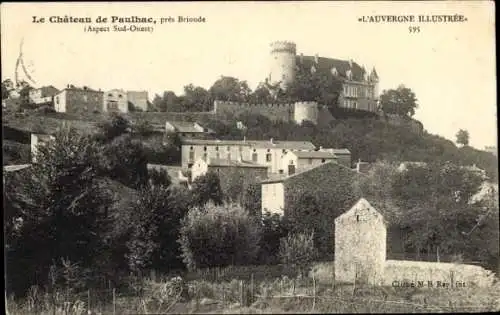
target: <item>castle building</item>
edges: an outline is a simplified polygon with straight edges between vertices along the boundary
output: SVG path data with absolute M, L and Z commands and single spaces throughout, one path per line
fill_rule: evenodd
M 117 112 L 128 113 L 128 100 L 127 93 L 122 90 L 118 89 L 115 89 L 108 91 L 103 94 L 103 112 Z
M 96 91 L 85 86 L 82 88 L 78 88 L 72 85 L 68 85 L 67 87 L 54 96 L 54 107 L 56 112 L 79 113 L 83 112 L 87 112 L 102 111 L 103 103 L 103 91 Z
M 285 90 L 295 79 L 298 72 L 303 71 L 319 72 L 328 73 L 341 80 L 343 87 L 338 102 L 338 107 L 349 109 L 376 112 L 379 92 L 379 77 L 374 67 L 369 74 L 364 67 L 351 60 L 342 60 L 316 56 L 297 55 L 295 43 L 287 41 L 278 41 L 271 43 L 271 62 L 270 73 L 268 79 L 271 84 L 279 84 L 281 88 Z
M 315 146 L 311 142 L 297 141 L 276 141 L 272 139 L 268 141 L 262 140 L 212 140 L 190 139 L 182 139 L 181 153 L 182 157 L 182 168 L 191 168 L 196 161 L 201 158 L 205 160 L 212 159 L 223 159 L 235 161 L 240 159 L 268 167 L 268 172 L 273 173 L 278 173 L 282 168 L 282 155 L 289 150 L 314 150 Z

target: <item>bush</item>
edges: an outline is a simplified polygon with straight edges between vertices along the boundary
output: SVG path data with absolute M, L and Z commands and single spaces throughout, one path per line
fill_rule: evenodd
M 169 175 L 167 170 L 163 169 L 148 169 L 148 172 L 149 182 L 154 185 L 161 185 L 167 187 L 171 184 L 171 180 L 170 175 Z
M 291 267 L 297 268 L 301 276 L 307 275 L 308 270 L 310 267 L 316 256 L 316 250 L 314 246 L 314 237 L 313 233 L 297 233 L 288 235 L 286 238 L 282 238 L 280 243 L 280 256 L 283 263 Z
M 223 194 L 218 175 L 213 172 L 209 172 L 206 174 L 198 177 L 193 181 L 192 188 L 192 200 L 195 206 L 204 207 L 206 203 L 210 201 L 217 205 L 221 205 L 223 202 Z
M 185 264 L 191 270 L 208 267 L 234 265 L 244 265 L 250 263 L 255 257 L 259 249 L 258 245 L 260 237 L 260 229 L 256 223 L 240 205 L 232 205 L 216 206 L 212 203 L 208 203 L 204 208 L 196 207 L 190 210 L 181 223 L 180 236 L 179 241 L 181 245 L 182 256 Z

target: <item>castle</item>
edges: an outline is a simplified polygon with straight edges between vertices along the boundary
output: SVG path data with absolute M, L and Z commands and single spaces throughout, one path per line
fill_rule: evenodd
M 296 43 L 286 41 L 278 41 L 271 43 L 270 53 L 271 61 L 270 72 L 266 81 L 273 85 L 279 85 L 282 90 L 286 90 L 289 85 L 293 82 L 300 71 L 306 71 L 331 74 L 342 82 L 342 89 L 336 105 L 341 108 L 353 111 L 360 111 L 376 113 L 378 110 L 379 78 L 374 67 L 369 75 L 365 68 L 350 60 L 349 61 L 315 56 L 296 55 Z M 323 115 L 325 105 L 333 104 L 320 104 L 310 101 L 303 101 L 290 104 L 247 104 L 232 102 L 215 101 L 213 111 L 217 113 L 231 112 L 232 113 L 251 112 L 264 115 L 274 120 L 294 121 L 299 124 L 306 120 L 316 124 L 319 116 Z

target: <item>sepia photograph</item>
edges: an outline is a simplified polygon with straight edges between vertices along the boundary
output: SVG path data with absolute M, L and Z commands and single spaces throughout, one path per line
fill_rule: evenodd
M 135 314 L 463 313 L 500 312 L 500 262 L 495 17 L 494 1 L 291 1 L 117 2 L 4 2 L 0 5 L 3 177 L 4 278 L 6 314 L 74 315 Z

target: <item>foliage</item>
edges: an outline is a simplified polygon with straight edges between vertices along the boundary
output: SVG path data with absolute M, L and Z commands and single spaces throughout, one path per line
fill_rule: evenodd
M 119 136 L 129 131 L 131 127 L 130 121 L 120 114 L 114 112 L 109 114 L 108 118 L 104 122 L 99 123 L 98 127 L 100 132 L 99 139 L 103 141 L 110 141 Z
M 7 237 L 7 266 L 9 270 L 8 287 L 16 292 L 24 292 L 32 283 L 35 278 L 39 285 L 47 283 L 49 268 L 53 262 L 59 263 L 61 258 L 68 259 L 84 268 L 97 264 L 101 253 L 106 250 L 107 239 L 103 236 L 109 225 L 108 210 L 111 203 L 110 196 L 101 189 L 96 180 L 98 173 L 97 165 L 98 147 L 87 137 L 78 136 L 74 130 L 62 130 L 56 136 L 56 140 L 38 148 L 37 162 L 27 172 L 27 176 L 9 186 L 10 204 L 6 210 L 10 222 L 17 222 L 10 229 L 11 233 Z
M 464 146 L 468 146 L 469 142 L 469 133 L 467 130 L 461 129 L 457 132 L 456 137 L 456 143 Z
M 167 170 L 163 169 L 148 169 L 148 176 L 150 185 L 160 185 L 166 187 L 170 186 L 171 182 L 171 180 L 170 175 L 169 175 Z
M 247 185 L 243 192 L 241 204 L 249 213 L 250 215 L 255 216 L 261 216 L 261 202 L 262 196 L 261 185 L 257 183 L 253 183 L 248 185 Z
M 136 272 L 141 272 L 151 268 L 156 270 L 165 271 L 177 267 L 182 267 L 182 263 L 179 258 L 179 245 L 176 241 L 179 233 L 180 222 L 185 214 L 189 200 L 186 193 L 182 190 L 175 188 L 171 188 L 161 185 L 148 185 L 140 191 L 139 200 L 131 210 L 129 226 L 130 226 L 130 237 L 127 242 L 127 246 L 129 250 L 127 257 L 129 263 L 130 269 Z
M 391 89 L 383 92 L 380 96 L 380 104 L 383 112 L 387 114 L 395 114 L 404 117 L 411 117 L 415 114 L 415 110 L 418 106 L 416 96 L 414 92 L 410 89 L 404 86 L 405 85 L 401 85 L 396 89 Z
M 113 179 L 115 179 L 128 186 L 133 188 L 137 188 L 143 185 L 147 179 L 147 161 L 144 147 L 140 141 L 133 139 L 128 133 L 120 136 L 113 138 L 109 143 L 105 144 L 100 154 L 102 157 L 101 162 L 101 166 L 103 173 Z
M 273 214 L 269 212 L 265 212 L 262 216 L 261 225 L 261 231 L 260 248 L 257 259 L 258 263 L 263 265 L 276 264 L 280 262 L 279 252 L 280 248 L 280 240 L 288 235 L 289 228 L 286 224 L 286 221 L 278 214 Z
M 216 100 L 228 101 L 239 102 L 248 102 L 251 91 L 246 81 L 240 81 L 233 77 L 225 76 L 221 76 L 212 86 L 209 90 L 211 97 Z
M 302 276 L 306 276 L 309 268 L 316 257 L 316 250 L 314 246 L 314 237 L 313 233 L 293 233 L 280 240 L 280 255 L 282 263 L 297 268 Z
M 148 120 L 142 119 L 136 122 L 133 126 L 132 130 L 134 133 L 139 135 L 145 137 L 151 136 L 154 132 L 154 127 Z
M 193 204 L 202 207 L 208 202 L 210 201 L 217 205 L 222 205 L 224 198 L 218 175 L 216 173 L 209 171 L 204 175 L 196 177 L 192 184 L 192 200 Z
M 206 268 L 206 267 L 234 265 L 243 265 L 247 264 L 253 260 L 257 254 L 260 235 L 258 226 L 245 210 L 238 205 L 231 205 L 217 206 L 212 203 L 208 203 L 204 208 L 196 207 L 191 209 L 183 220 L 180 231 L 179 243 L 181 244 L 183 261 L 189 269 Z

